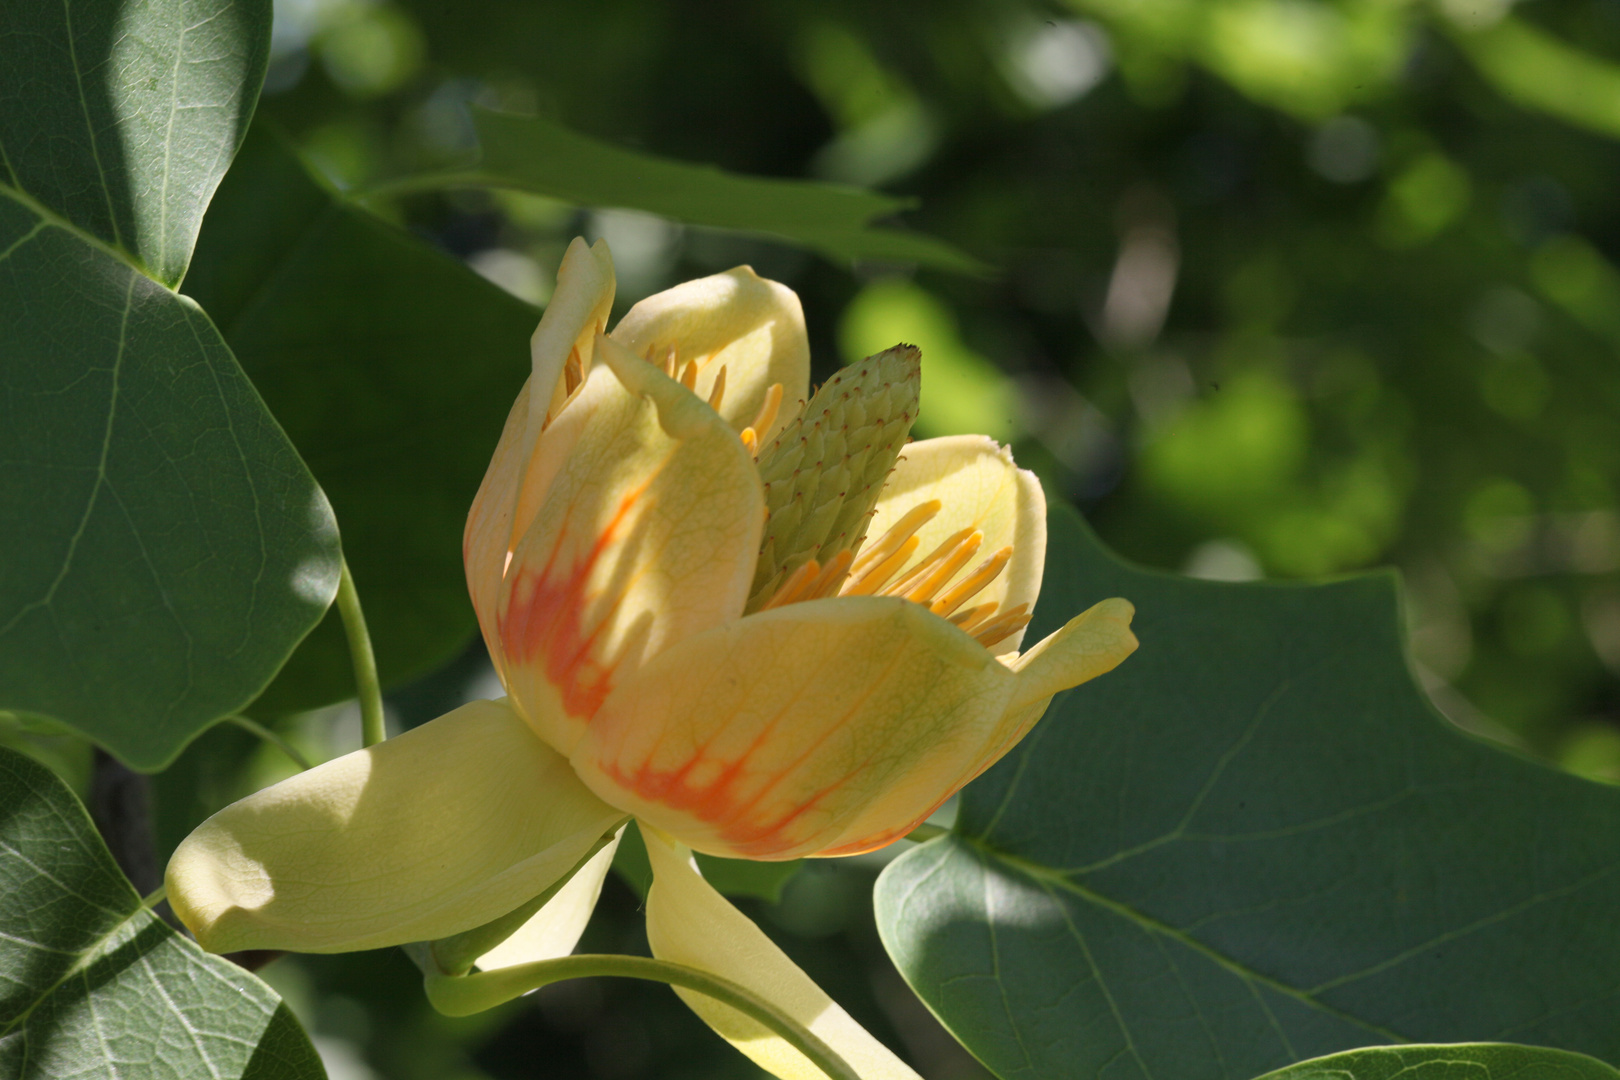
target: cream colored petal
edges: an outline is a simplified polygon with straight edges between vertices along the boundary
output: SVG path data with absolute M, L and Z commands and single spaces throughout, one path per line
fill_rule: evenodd
M 591 371 L 594 339 L 606 326 L 615 293 L 615 277 L 611 255 L 604 239 L 589 247 L 577 236 L 571 243 L 560 266 L 556 288 L 531 339 L 531 384 L 537 391 L 531 399 L 524 445 L 532 448 L 548 416 L 556 416 L 567 394 L 563 376 L 570 351 L 578 350 L 584 374 Z
M 969 603 L 997 602 L 1004 611 L 1022 603 L 1033 607 L 1039 591 L 1044 562 L 1046 535 L 1044 495 L 1034 475 L 1015 466 L 1010 451 L 982 435 L 965 435 L 923 440 L 907 446 L 885 486 L 867 533 L 868 542 L 876 541 L 894 523 L 919 504 L 938 498 L 942 511 L 919 531 L 919 557 L 924 557 L 948 537 L 967 527 L 984 532 L 980 554 L 951 579 L 959 580 L 971 573 L 980 560 L 1003 547 L 1011 546 L 1014 554 L 1000 576 Z M 1022 630 L 995 647 L 1002 656 L 1016 651 L 1022 639 Z M 926 356 L 922 371 L 927 378 Z
M 746 266 L 684 283 L 636 303 L 610 335 L 637 355 L 659 361 L 671 346 L 676 349 L 678 363 L 699 362 L 695 393 L 707 401 L 720 368 L 727 370 L 723 399 L 719 410 L 736 431 L 753 423 L 773 382 L 783 384 L 786 408 L 757 441 L 762 445 L 775 436 L 791 415 L 790 406 L 808 396 L 809 348 L 801 305 L 795 293 L 784 285 L 757 276 L 751 268 Z
M 1016 677 L 972 638 L 921 606 L 893 598 L 846 597 L 790 605 L 749 616 L 670 647 L 607 699 L 571 758 L 583 781 L 602 797 L 703 852 L 769 860 L 856 853 L 885 845 L 911 830 L 971 775 L 1006 708 Z
M 573 439 L 533 524 L 515 551 L 500 594 L 496 628 L 508 692 L 541 737 L 567 754 L 606 695 L 667 646 L 739 616 L 748 593 L 763 526 L 764 502 L 757 469 L 735 434 L 702 400 L 610 339 L 598 338 L 597 357 L 604 360 L 544 436 Z
M 865 1080 L 918 1080 L 917 1074 L 852 1019 L 745 916 L 702 879 L 688 852 L 651 829 L 643 829 L 654 878 L 646 903 L 648 939 L 655 957 L 697 968 L 735 982 L 773 1004 L 820 1038 Z M 749 1017 L 696 992 L 678 989 L 677 993 L 706 1023 L 764 1069 L 784 1080 L 826 1080 L 825 1074 L 789 1044 Z
M 1116 597 L 1097 603 L 1015 659 L 1009 665 L 1016 674 L 1015 687 L 1002 718 L 986 744 L 985 753 L 971 776 L 977 776 L 1015 746 L 1043 715 L 1055 694 L 1110 672 L 1135 651 L 1139 644 L 1130 627 L 1135 608 L 1127 601 Z
M 509 938 L 477 959 L 476 966 L 485 971 L 536 961 L 553 959 L 571 954 L 584 931 L 599 898 L 605 877 L 611 866 L 618 844 L 618 836 L 579 869 L 571 879 Z
M 443 937 L 484 924 L 539 894 L 575 865 L 623 815 L 597 799 L 577 781 L 567 762 L 539 740 L 504 702 L 472 703 L 396 738 L 323 764 L 233 804 L 211 817 L 182 842 L 169 864 L 166 881 L 169 903 L 206 949 L 217 953 L 251 948 L 336 953 Z

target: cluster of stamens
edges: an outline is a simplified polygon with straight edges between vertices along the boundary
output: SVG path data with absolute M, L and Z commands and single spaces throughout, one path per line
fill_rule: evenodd
M 763 609 L 832 596 L 891 596 L 923 605 L 976 638 L 985 648 L 992 648 L 1021 630 L 1031 619 L 1026 602 L 1000 613 L 994 601 L 965 606 L 998 578 L 1014 554 L 1011 546 L 1001 547 L 960 580 L 952 581 L 983 547 L 984 532 L 969 527 L 952 534 L 916 563 L 910 562 L 920 547 L 919 530 L 939 514 L 944 504 L 935 498 L 913 507 L 857 556 L 846 548 L 822 566 L 814 558 L 797 568 L 765 605 Z
M 740 432 L 739 436 L 752 457 L 757 455 L 761 434 L 769 429 L 779 415 L 785 390 L 781 383 L 774 383 L 767 390 L 764 401 L 753 422 Z M 675 379 L 688 389 L 695 392 L 697 379 L 710 358 L 700 357 L 681 363 L 675 346 L 671 345 L 664 350 L 661 356 L 654 357 L 655 349 L 649 349 L 646 359 L 657 366 L 669 377 Z M 723 364 L 717 371 L 707 400 L 711 408 L 718 410 L 724 401 L 727 368 Z

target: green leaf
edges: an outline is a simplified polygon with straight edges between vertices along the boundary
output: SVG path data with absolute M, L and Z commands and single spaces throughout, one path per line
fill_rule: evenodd
M 66 722 L 138 768 L 161 768 L 200 730 L 255 698 L 335 595 L 340 559 L 336 528 L 324 496 L 202 310 L 166 287 L 184 272 L 200 214 L 230 159 L 262 75 L 269 31 L 269 3 L 27 4 L 0 34 L 0 306 L 0 535 L 0 708 Z
M 1620 1061 L 1620 920 L 1620 789 L 1575 778 L 1469 738 L 1440 720 L 1411 681 L 1404 660 L 1393 578 L 1377 574 L 1319 586 L 1208 583 L 1140 570 L 1112 557 L 1068 507 L 1054 507 L 1045 580 L 1032 641 L 1093 601 L 1118 594 L 1135 602 L 1141 649 L 1114 672 L 1060 696 L 1030 736 L 963 796 L 956 832 L 903 854 L 881 876 L 875 900 L 885 944 L 912 986 L 976 1056 L 1004 1077 L 1241 1079 L 1309 1057 L 1375 1042 L 1524 1039 Z
M 698 866 L 706 880 L 718 891 L 730 897 L 753 898 L 774 904 L 781 902 L 783 888 L 803 867 L 803 860 L 776 862 L 731 859 L 696 853 Z M 651 865 L 638 824 L 632 821 L 625 830 L 613 860 L 613 868 L 633 891 L 644 900 L 652 880 Z
M 261 394 L 319 480 L 343 524 L 344 548 L 363 604 L 385 685 L 435 670 L 462 649 L 476 629 L 460 557 L 463 522 L 515 396 L 529 371 L 528 340 L 539 314 L 458 262 L 357 208 L 315 182 L 278 137 L 255 127 L 210 209 L 185 290 L 213 315 Z M 315 706 L 354 694 L 353 674 L 335 610 L 297 653 L 255 709 L 266 713 Z
M 94 830 L 81 805 L 46 768 L 11 750 L 0 751 L 0 973 L 0 1074 L 20 1080 L 51 1080 L 72 1076 L 138 1076 L 144 1080 L 186 1080 L 206 1076 L 219 1080 L 315 1080 L 326 1075 L 308 1038 L 274 992 L 241 967 L 203 952 L 146 909 Z
M 686 223 L 766 236 L 809 248 L 839 263 L 868 259 L 914 262 L 964 273 L 984 273 L 984 265 L 935 237 L 872 225 L 874 219 L 891 216 L 913 205 L 911 201 L 852 187 L 817 182 L 736 175 L 711 166 L 685 163 L 626 149 L 582 135 L 546 119 L 474 109 L 473 120 L 484 156 L 474 169 L 408 177 L 379 187 L 373 194 L 461 186 L 494 186 L 529 192 L 584 206 L 638 209 Z
M 1397 1080 L 1526 1080 L 1618 1080 L 1620 1072 L 1590 1057 L 1554 1049 L 1507 1044 L 1479 1044 L 1373 1047 L 1318 1058 L 1267 1074 L 1257 1080 Z
M 1472 30 L 1452 25 L 1453 37 L 1483 75 L 1507 98 L 1524 107 L 1544 112 L 1564 121 L 1610 137 L 1620 136 L 1620 67 L 1570 45 L 1520 19 L 1505 16 L 1482 28 Z
M 183 278 L 204 211 L 248 125 L 267 64 L 271 19 L 269 0 L 174 0 L 144 4 L 111 0 L 75 0 L 71 2 L 8 5 L 0 39 L 0 142 L 8 185 L 108 245 L 120 249 L 157 281 L 173 286 Z

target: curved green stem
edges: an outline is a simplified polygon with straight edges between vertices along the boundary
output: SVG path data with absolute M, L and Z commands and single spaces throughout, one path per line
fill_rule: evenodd
M 926 822 L 917 826 L 904 837 L 908 840 L 920 843 L 947 834 L 952 830 Z
M 337 602 L 347 638 L 354 670 L 357 695 L 361 711 L 363 745 L 369 747 L 386 739 L 386 732 L 379 680 L 373 651 L 359 599 L 346 558 L 342 565 Z
M 785 1040 L 832 1080 L 861 1080 L 855 1070 L 813 1032 L 773 1004 L 732 981 L 692 967 L 652 958 L 602 954 L 581 954 L 462 976 L 430 976 L 425 979 L 427 996 L 437 1011 L 450 1016 L 463 1016 L 482 1011 L 549 984 L 567 979 L 595 976 L 614 976 L 660 982 L 701 993 L 746 1015 Z
M 268 728 L 243 715 L 233 715 L 225 719 L 229 722 L 247 731 L 278 749 L 303 770 L 307 770 L 313 767 L 311 762 L 289 742 L 285 738 Z

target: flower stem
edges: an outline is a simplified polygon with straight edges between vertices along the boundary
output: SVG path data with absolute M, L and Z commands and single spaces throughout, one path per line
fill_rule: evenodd
M 346 558 L 342 565 L 337 601 L 350 650 L 362 720 L 362 742 L 367 748 L 386 739 L 386 733 L 380 687 L 373 650 L 358 596 Z
M 231 723 L 254 735 L 260 739 L 276 747 L 302 770 L 307 770 L 313 767 L 311 762 L 288 741 L 284 737 L 243 715 L 233 715 L 225 718 Z
M 911 832 L 906 835 L 905 839 L 919 843 L 947 834 L 952 830 L 926 822 L 915 827 Z
M 654 981 L 694 991 L 743 1013 L 786 1041 L 832 1080 L 861 1080 L 855 1070 L 813 1032 L 781 1009 L 731 980 L 688 966 L 653 958 L 602 954 L 581 954 L 460 976 L 430 976 L 425 979 L 426 992 L 435 1009 L 448 1016 L 463 1016 L 482 1011 L 554 982 L 589 976 L 612 976 Z

